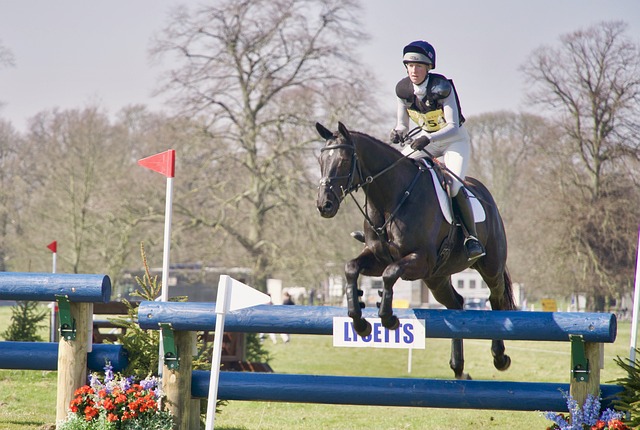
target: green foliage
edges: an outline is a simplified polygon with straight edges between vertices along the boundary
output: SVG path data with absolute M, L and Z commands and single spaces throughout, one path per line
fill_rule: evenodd
M 640 428 L 640 357 L 640 350 L 636 348 L 636 358 L 633 362 L 628 358 L 623 359 L 619 355 L 614 360 L 617 365 L 627 372 L 626 376 L 615 380 L 615 383 L 623 387 L 623 391 L 619 395 L 619 399 L 614 402 L 616 409 L 621 411 L 628 412 L 629 416 L 625 423 L 633 428 Z
M 108 421 L 105 417 L 95 421 L 88 421 L 76 415 L 70 415 L 69 419 L 62 424 L 59 428 L 61 430 L 152 430 L 150 429 L 161 430 L 165 429 L 169 430 L 173 428 L 173 417 L 166 411 L 159 411 L 155 414 L 150 416 L 146 416 L 138 419 L 126 421 L 118 424 Z
M 246 333 L 246 361 L 252 362 L 269 363 L 271 358 L 268 350 L 265 349 L 262 342 L 260 340 L 258 334 L 254 333 Z
M 16 306 L 12 307 L 12 312 L 11 323 L 3 334 L 4 338 L 9 341 L 28 341 L 33 342 L 42 341 L 42 339 L 37 333 L 39 328 L 45 326 L 41 323 L 47 315 L 46 310 L 39 310 L 39 302 L 35 301 L 18 301 Z
M 141 379 L 151 375 L 157 375 L 159 360 L 158 358 L 160 331 L 141 329 L 138 323 L 137 305 L 131 304 L 128 300 L 123 300 L 127 308 L 127 317 L 110 319 L 113 323 L 127 330 L 118 340 L 128 352 L 129 364 L 124 373 Z M 136 276 L 135 280 L 139 288 L 131 294 L 146 301 L 154 301 L 161 293 L 161 285 L 158 281 L 157 276 L 151 276 L 143 244 L 141 244 L 141 255 L 145 272 L 142 278 Z

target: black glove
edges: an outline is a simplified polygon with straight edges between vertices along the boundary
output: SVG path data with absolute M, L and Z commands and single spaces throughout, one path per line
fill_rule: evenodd
M 421 136 L 413 141 L 411 144 L 411 148 L 415 150 L 421 150 L 425 148 L 430 142 L 430 138 L 426 136 Z
M 390 132 L 390 136 L 389 138 L 390 142 L 394 144 L 398 144 L 404 141 L 404 140 L 400 132 L 399 131 L 394 129 Z

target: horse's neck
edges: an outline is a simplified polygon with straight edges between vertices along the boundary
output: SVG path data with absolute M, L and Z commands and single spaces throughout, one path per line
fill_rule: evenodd
M 403 160 L 394 165 L 399 159 L 378 146 L 374 143 L 359 145 L 357 156 L 360 161 L 363 176 L 365 181 L 368 176 L 374 178 L 370 184 L 363 187 L 371 205 L 381 211 L 385 211 L 394 208 L 407 190 L 417 173 L 417 170 L 409 166 L 409 162 Z M 375 176 L 389 167 L 389 170 L 377 177 Z

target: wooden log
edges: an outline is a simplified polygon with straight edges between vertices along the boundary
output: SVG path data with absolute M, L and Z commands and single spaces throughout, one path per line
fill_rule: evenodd
M 87 357 L 90 340 L 89 334 L 92 322 L 92 303 L 69 303 L 71 316 L 76 322 L 76 336 L 75 340 L 66 340 L 62 335 L 59 343 L 58 360 L 56 416 L 56 422 L 60 422 L 66 418 L 70 403 L 74 396 L 74 392 L 79 388 L 87 383 Z
M 603 343 L 598 343 L 587 342 L 584 344 L 585 354 L 589 364 L 589 372 L 587 381 L 580 381 L 575 379 L 573 375 L 571 375 L 570 387 L 570 393 L 574 400 L 580 405 L 584 405 L 586 398 L 590 394 L 596 397 L 600 395 L 600 370 L 603 364 L 602 359 Z
M 190 430 L 191 420 L 191 409 L 192 401 L 191 397 L 192 365 L 192 356 L 194 348 L 194 334 L 187 331 L 175 331 L 174 336 L 176 351 L 179 358 L 179 368 L 176 370 L 170 370 L 167 366 L 166 361 L 163 367 L 162 382 L 162 388 L 166 395 L 167 406 L 174 416 L 174 430 Z

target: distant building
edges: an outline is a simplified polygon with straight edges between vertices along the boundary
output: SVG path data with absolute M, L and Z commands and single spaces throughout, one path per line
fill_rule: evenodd
M 431 292 L 421 280 L 412 281 L 398 280 L 394 287 L 394 307 L 425 308 L 444 308 L 436 300 Z M 451 283 L 458 293 L 464 297 L 466 303 L 482 304 L 480 305 L 473 308 L 483 309 L 485 303 L 489 297 L 489 288 L 475 269 L 467 269 L 451 276 Z M 360 287 L 363 291 L 362 299 L 367 307 L 373 306 L 380 301 L 378 291 L 383 289 L 383 282 L 381 277 L 374 277 L 360 276 Z M 340 276 L 333 276 L 327 280 L 326 291 L 332 303 L 346 306 L 346 298 L 344 292 L 344 278 Z M 516 305 L 520 307 L 523 299 L 521 286 L 515 282 L 513 286 Z
M 204 266 L 198 263 L 192 264 L 178 264 L 170 267 L 168 281 L 168 298 L 187 296 L 190 302 L 216 302 L 217 289 L 220 276 L 224 274 L 246 284 L 251 285 L 251 269 L 239 267 L 212 267 Z M 112 300 L 118 301 L 123 298 L 130 300 L 139 300 L 139 298 L 132 297 L 131 293 L 139 289 L 135 277 L 142 279 L 145 271 L 141 270 L 126 273 L 118 284 L 118 290 L 112 293 Z M 159 284 L 162 278 L 162 268 L 153 268 L 149 270 L 152 277 L 157 276 Z

